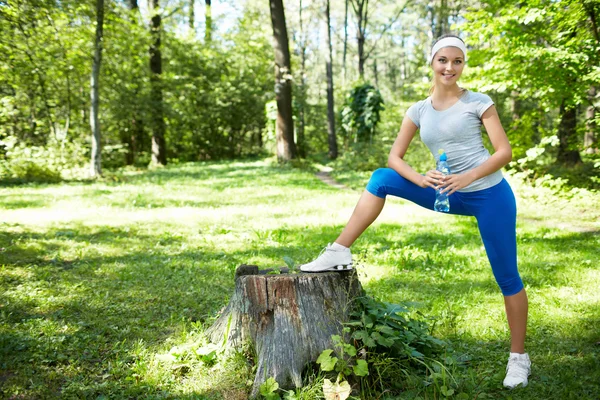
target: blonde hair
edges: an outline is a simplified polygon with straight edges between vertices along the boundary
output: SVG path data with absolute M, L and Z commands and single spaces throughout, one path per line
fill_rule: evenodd
M 458 35 L 452 34 L 444 34 L 440 36 L 432 43 L 432 50 L 436 43 L 445 38 L 449 37 L 456 38 L 460 40 L 464 43 L 464 42 Z M 430 97 L 433 93 L 435 89 L 435 78 L 433 75 L 431 82 L 431 86 L 429 90 Z M 464 92 L 467 90 L 461 87 L 461 91 Z

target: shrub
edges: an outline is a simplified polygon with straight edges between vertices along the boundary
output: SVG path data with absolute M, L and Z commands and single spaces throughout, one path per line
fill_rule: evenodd
M 57 182 L 63 179 L 63 172 L 75 167 L 79 167 L 83 164 L 85 151 L 82 147 L 72 143 L 51 140 L 46 147 L 36 146 L 28 146 L 23 143 L 17 143 L 16 137 L 10 136 L 0 142 L 3 152 L 0 156 L 0 181 L 11 183 L 40 182 Z

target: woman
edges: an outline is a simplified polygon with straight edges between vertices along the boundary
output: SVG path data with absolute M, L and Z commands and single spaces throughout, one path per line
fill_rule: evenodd
M 475 216 L 484 245 L 496 280 L 504 296 L 506 313 L 511 334 L 511 346 L 504 387 L 527 386 L 531 363 L 524 349 L 528 308 L 527 296 L 517 269 L 516 234 L 516 206 L 514 194 L 502 175 L 501 169 L 512 160 L 512 150 L 493 103 L 489 96 L 460 88 L 457 83 L 467 60 L 467 51 L 464 42 L 456 36 L 444 35 L 437 40 L 432 49 L 429 60 L 433 73 L 433 86 L 430 97 L 415 104 L 408 109 L 388 158 L 388 168 L 379 169 L 374 172 L 348 223 L 334 243 L 327 246 L 317 259 L 300 267 L 303 272 L 319 272 L 352 268 L 352 258 L 349 248 L 365 229 L 373 223 L 382 210 L 387 194 L 404 198 L 433 211 L 436 189 L 440 189 L 449 195 L 451 214 Z M 444 149 L 452 174 L 445 176 L 433 169 L 422 175 L 413 170 L 403 158 L 417 130 L 420 130 L 420 137 L 437 159 L 439 149 Z M 481 134 L 482 123 L 495 150 L 491 155 L 483 145 Z

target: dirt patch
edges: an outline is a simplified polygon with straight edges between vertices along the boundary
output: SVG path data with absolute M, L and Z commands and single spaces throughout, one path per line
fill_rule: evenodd
M 344 185 L 339 183 L 333 179 L 327 171 L 320 171 L 316 173 L 317 178 L 319 179 L 326 184 L 333 187 L 343 190 L 350 190 L 350 188 Z

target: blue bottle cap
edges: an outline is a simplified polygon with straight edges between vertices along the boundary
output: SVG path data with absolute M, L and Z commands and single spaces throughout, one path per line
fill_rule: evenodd
M 440 161 L 447 161 L 447 157 L 445 152 L 441 153 L 441 154 L 439 158 Z

